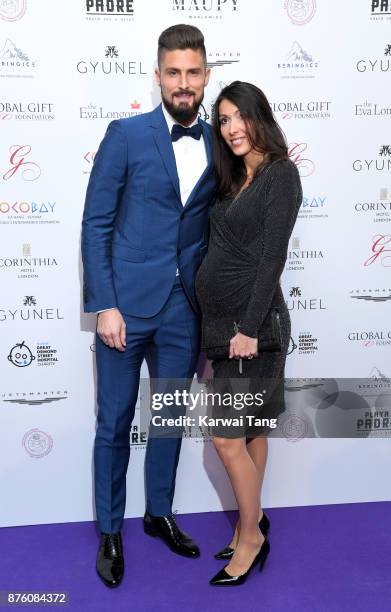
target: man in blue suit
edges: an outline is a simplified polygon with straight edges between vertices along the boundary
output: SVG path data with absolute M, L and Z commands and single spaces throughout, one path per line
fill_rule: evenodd
M 150 113 L 111 122 L 97 153 L 87 190 L 82 231 L 82 252 L 84 268 L 84 294 L 85 312 L 98 312 L 96 351 L 98 383 L 98 417 L 94 452 L 95 472 L 95 502 L 101 537 L 97 560 L 97 572 L 107 586 L 119 586 L 124 572 L 121 532 L 126 500 L 126 475 L 129 458 L 129 433 L 138 393 L 141 364 L 146 356 L 151 379 L 191 379 L 194 375 L 200 345 L 200 315 L 195 296 L 194 285 L 195 274 L 207 249 L 207 230 L 209 214 L 216 188 L 211 152 L 211 127 L 197 117 L 209 78 L 203 34 L 191 25 L 176 25 L 164 31 L 159 38 L 156 78 L 161 90 L 162 104 Z M 148 441 L 145 463 L 147 508 L 144 518 L 144 529 L 147 534 L 161 537 L 174 552 L 194 558 L 199 556 L 199 548 L 192 539 L 179 528 L 172 513 L 175 479 L 182 438 L 150 437 Z

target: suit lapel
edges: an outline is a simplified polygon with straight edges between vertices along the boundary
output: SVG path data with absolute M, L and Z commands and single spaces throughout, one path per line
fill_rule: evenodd
M 207 165 L 194 187 L 189 196 L 184 207 L 187 208 L 192 202 L 195 196 L 199 190 L 202 184 L 207 177 L 211 171 L 213 167 L 212 151 L 211 140 L 211 133 L 207 126 L 206 122 L 200 121 L 202 128 L 202 132 L 206 150 L 207 156 Z
M 177 201 L 177 205 L 182 211 L 182 208 L 179 181 L 174 153 L 169 130 L 160 105 L 152 112 L 152 118 L 151 125 L 154 129 L 153 136 L 164 165 L 172 182 L 179 200 Z

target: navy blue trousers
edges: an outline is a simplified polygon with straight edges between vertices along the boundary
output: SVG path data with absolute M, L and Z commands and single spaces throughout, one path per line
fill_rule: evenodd
M 162 379 L 193 378 L 199 353 L 200 333 L 200 320 L 190 305 L 177 276 L 174 285 L 166 304 L 158 314 L 149 318 L 145 318 L 123 315 L 126 325 L 126 351 L 122 352 L 108 347 L 96 335 L 97 386 L 98 415 L 94 451 L 95 477 L 95 500 L 98 524 L 102 532 L 113 533 L 121 529 L 126 503 L 126 476 L 130 452 L 130 428 L 134 415 L 138 392 L 142 361 L 146 358 L 151 379 Z M 165 516 L 171 512 L 175 486 L 176 473 L 182 438 L 168 438 L 148 437 L 145 461 L 145 473 L 147 509 L 153 516 Z

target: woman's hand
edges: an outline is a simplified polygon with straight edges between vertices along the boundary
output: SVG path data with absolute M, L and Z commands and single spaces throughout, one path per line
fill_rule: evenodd
M 249 337 L 239 332 L 230 340 L 230 351 L 229 358 L 251 358 L 258 355 L 257 348 L 258 343 L 258 339 L 256 338 Z

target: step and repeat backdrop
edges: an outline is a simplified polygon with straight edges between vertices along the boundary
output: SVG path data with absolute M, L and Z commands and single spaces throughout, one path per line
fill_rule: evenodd
M 321 429 L 309 440 L 303 433 L 298 416 L 285 430 L 286 436 L 270 440 L 270 458 L 264 489 L 264 507 L 385 500 L 390 499 L 388 394 L 391 388 L 391 171 L 391 1 L 381 0 L 149 0 L 0 0 L 0 421 L 1 491 L 0 522 L 1 526 L 86 520 L 94 518 L 92 453 L 96 418 L 94 352 L 95 316 L 82 314 L 81 292 L 80 228 L 85 192 L 97 148 L 111 120 L 151 111 L 161 100 L 154 79 L 158 35 L 170 24 L 188 22 L 203 30 L 212 74 L 200 115 L 209 120 L 212 103 L 222 86 L 236 79 L 253 82 L 265 92 L 289 143 L 289 150 L 302 178 L 304 199 L 291 240 L 282 283 L 292 320 L 292 335 L 286 373 L 296 391 L 324 378 L 349 377 L 369 380 L 366 396 L 374 398 L 360 432 L 341 438 L 325 438 Z M 230 488 L 210 440 L 204 437 L 183 440 L 174 509 L 180 512 L 197 512 L 236 507 Z M 140 516 L 144 510 L 143 466 L 147 436 L 137 416 L 130 432 L 131 455 L 128 473 L 127 516 Z M 380 388 L 383 401 L 375 403 Z

